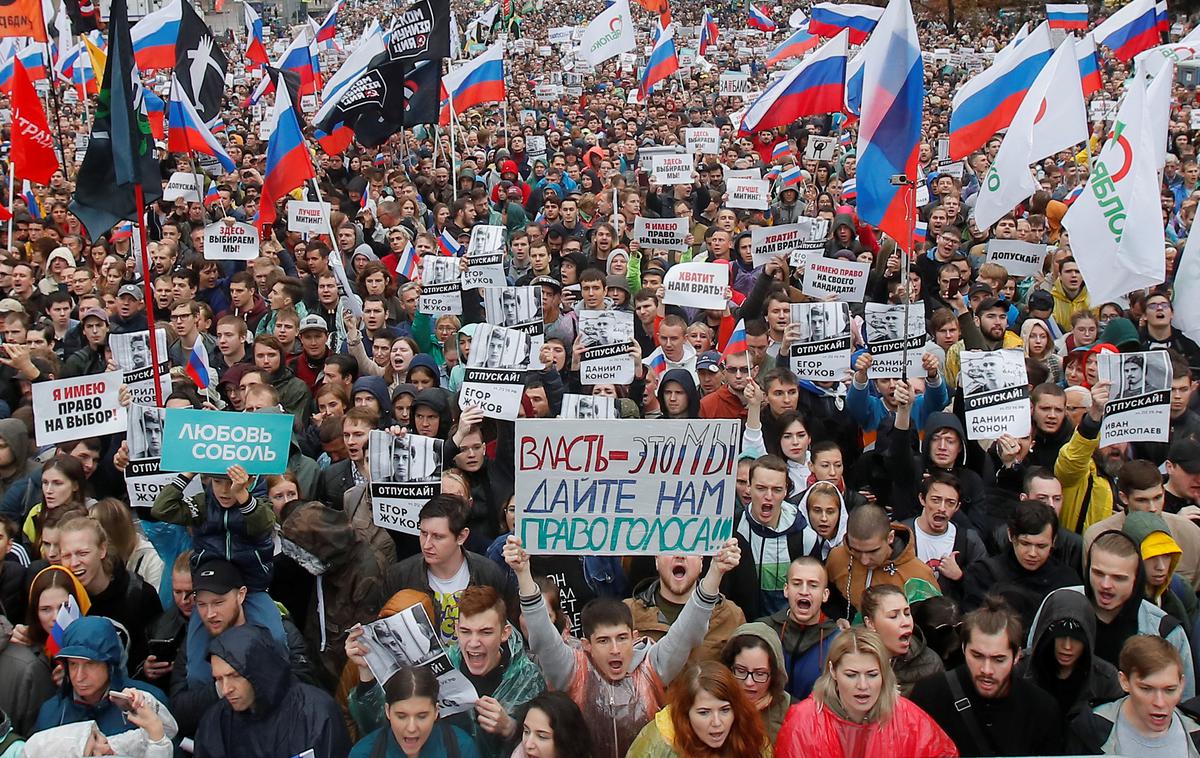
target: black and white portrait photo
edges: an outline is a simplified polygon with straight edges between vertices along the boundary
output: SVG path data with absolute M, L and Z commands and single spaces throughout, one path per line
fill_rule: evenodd
M 164 417 L 165 409 L 151 406 L 130 405 L 129 410 L 130 416 L 127 437 L 130 460 L 138 460 L 160 458 L 162 454 Z
M 370 475 L 373 482 L 394 482 L 398 483 L 440 481 L 444 441 L 411 433 L 397 436 L 385 431 L 376 430 L 371 433 L 368 447 Z
M 875 309 L 868 307 L 866 311 L 866 318 L 867 338 L 869 343 L 877 343 L 903 339 L 905 328 L 905 314 L 903 305 L 880 305 Z
M 619 344 L 633 341 L 633 313 L 608 310 L 582 310 L 578 312 L 579 330 L 585 344 L 589 346 Z
M 965 396 L 969 397 L 1002 389 L 1020 386 L 1028 383 L 1023 352 L 1016 350 L 993 350 L 991 351 L 963 351 L 961 355 L 961 385 Z
M 792 304 L 792 323 L 796 325 L 795 331 L 800 342 L 805 343 L 821 342 L 848 335 L 850 331 L 849 308 L 846 302 L 811 302 Z
M 109 344 L 112 351 L 114 361 L 121 370 L 128 372 L 151 368 L 152 360 L 148 331 L 120 334 L 113 334 L 109 336 Z M 159 360 L 166 361 L 166 347 L 165 332 L 159 330 L 160 337 L 158 346 Z
M 1099 353 L 1098 373 L 1101 379 L 1107 379 L 1111 382 L 1110 397 L 1113 401 L 1170 390 L 1171 374 L 1167 351 L 1155 350 L 1146 352 L 1130 353 Z
M 362 640 L 368 648 L 366 659 L 369 667 L 378 682 L 385 682 L 401 665 L 420 665 L 443 652 L 437 633 L 423 606 L 417 604 L 389 617 L 373 622 L 363 627 L 364 632 Z
M 481 368 L 514 368 L 523 366 L 528 359 L 530 338 L 528 334 L 512 329 L 487 323 L 477 325 L 467 362 L 467 366 Z
M 592 420 L 597 419 L 612 419 L 617 417 L 615 407 L 615 399 L 610 397 L 575 394 L 568 393 L 563 395 L 562 409 L 560 417 L 566 419 Z
M 540 285 L 526 287 L 505 287 L 483 288 L 484 302 L 487 320 L 493 324 L 509 327 L 532 323 L 542 319 L 542 303 L 543 291 Z
M 504 252 L 505 236 L 505 227 L 481 224 L 474 226 L 471 230 L 471 235 L 466 254 L 471 257 Z
M 426 284 L 443 284 L 456 282 L 461 279 L 460 258 L 435 255 L 427 255 L 422 258 L 422 282 Z

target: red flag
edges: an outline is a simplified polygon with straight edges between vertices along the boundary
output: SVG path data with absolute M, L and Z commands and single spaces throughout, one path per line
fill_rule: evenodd
M 60 167 L 46 115 L 28 74 L 18 58 L 13 59 L 11 154 L 14 174 L 18 178 L 40 184 L 49 184 L 51 177 Z

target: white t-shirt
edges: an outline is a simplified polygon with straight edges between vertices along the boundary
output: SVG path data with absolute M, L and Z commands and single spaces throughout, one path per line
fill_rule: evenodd
M 459 614 L 458 605 L 459 594 L 469 585 L 469 570 L 467 562 L 463 560 L 460 569 L 450 578 L 446 580 L 439 579 L 431 572 L 427 572 L 427 576 L 438 610 L 438 618 L 435 622 L 443 642 L 447 644 L 456 641 L 455 626 Z
M 956 534 L 956 527 L 953 523 L 949 523 L 946 532 L 941 535 L 929 534 L 920 527 L 919 522 L 914 522 L 914 532 L 917 557 L 931 568 L 937 576 L 942 557 L 952 552 Z

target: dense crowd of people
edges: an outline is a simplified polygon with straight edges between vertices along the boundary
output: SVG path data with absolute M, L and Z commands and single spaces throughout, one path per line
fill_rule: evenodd
M 636 67 L 616 58 L 591 71 L 564 67 L 550 28 L 585 24 L 601 9 L 589 3 L 526 4 L 486 29 L 476 3 L 452 2 L 467 56 L 506 31 L 507 101 L 457 114 L 453 127 L 407 127 L 379 147 L 326 154 L 306 124 L 318 185 L 284 197 L 253 261 L 206 259 L 205 227 L 227 218 L 254 223 L 261 209 L 267 148 L 241 75 L 227 94 L 222 140 L 237 170 L 211 179 L 216 202 L 160 201 L 147 210 L 148 271 L 126 226 L 93 238 L 70 211 L 77 165 L 68 145 L 91 129 L 81 103 L 60 103 L 51 118 L 67 149 L 51 182 L 13 200 L 0 267 L 0 757 L 114 755 L 603 758 L 1115 754 L 1200 756 L 1196 655 L 1200 650 L 1200 345 L 1174 325 L 1175 280 L 1200 198 L 1195 86 L 1175 86 L 1161 189 L 1167 280 L 1112 303 L 1091 299 L 1062 220 L 1112 122 L 1096 121 L 1092 140 L 1038 164 L 1039 190 L 986 230 L 976 225 L 972 207 L 1003 138 L 988 139 L 954 174 L 938 156 L 956 90 L 1043 8 L 944 20 L 918 14 L 926 80 L 920 223 L 926 236 L 907 252 L 856 213 L 854 139 L 842 139 L 830 161 L 806 157 L 810 137 L 855 134 L 843 114 L 812 118 L 745 137 L 736 131 L 740 97 L 719 95 L 719 73 L 740 68 L 758 90 L 768 81 L 767 53 L 783 36 L 748 32 L 740 3 L 710 10 L 721 32 L 705 53 L 638 103 Z M 593 418 L 578 396 L 609 400 L 619 423 L 642 429 L 666 419 L 735 419 L 743 423 L 731 536 L 714 555 L 529 554 L 519 535 L 514 423 L 462 399 L 476 332 L 495 323 L 482 290 L 462 291 L 460 313 L 424 313 L 421 270 L 404 262 L 466 249 L 476 226 L 503 227 L 506 285 L 540 290 L 539 342 L 524 374 L 518 418 L 577 418 Z M 134 464 L 161 442 L 162 427 L 125 386 L 130 432 L 46 444 L 36 439 L 33 385 L 130 369 L 112 346 L 148 330 L 151 319 L 166 335 L 164 407 L 288 414 L 293 431 L 284 474 L 168 472 L 151 498 L 132 497 Z M 816 301 L 802 292 L 804 269 L 786 255 L 755 263 L 752 230 L 806 219 L 829 221 L 817 257 L 870 264 L 864 301 L 849 303 L 852 357 L 833 382 L 798 378 L 792 304 Z M 1171 370 L 1167 440 L 1100 444 L 1105 416 L 1125 390 L 1100 373 L 1101 355 L 1162 351 Z M 1023 354 L 1031 433 L 969 439 L 961 368 L 969 350 Z M 372 505 L 372 443 L 436 439 L 441 488 L 414 513 L 415 530 L 384 529 Z M 925 319 L 919 378 L 875 377 L 864 304 L 918 303 Z M 632 313 L 633 381 L 587 384 L 580 371 L 590 341 L 581 313 Z M 659 187 L 640 155 L 685 143 L 684 128 L 718 127 L 720 150 L 697 154 L 691 183 Z M 664 303 L 669 270 L 692 261 L 728 266 L 723 309 Z M 795 169 L 798 180 L 774 183 L 768 210 L 730 207 L 728 171 Z M 1046 245 L 1043 270 L 1022 277 L 985 258 L 993 239 Z M 633 237 L 637 219 L 687 219 L 686 251 L 647 249 Z M 332 204 L 328 236 L 289 231 L 286 203 L 318 196 Z M 396 12 L 366 1 L 340 10 L 335 67 L 365 25 Z M 1102 50 L 1103 89 L 1093 99 L 1118 99 L 1131 68 Z M 163 180 L 198 165 L 158 144 Z M 676 27 L 698 33 L 707 9 L 671 7 Z M 211 369 L 211 388 L 194 381 L 196 352 Z M 232 66 L 243 67 L 241 39 L 223 40 Z M 635 6 L 644 42 L 654 14 Z M 537 88 L 552 80 L 564 88 L 549 102 Z M 797 6 L 772 9 L 781 26 Z

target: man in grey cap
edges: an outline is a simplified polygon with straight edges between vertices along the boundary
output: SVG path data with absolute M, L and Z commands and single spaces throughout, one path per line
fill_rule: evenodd
M 110 333 L 127 333 L 148 330 L 148 325 L 143 305 L 144 301 L 144 295 L 141 285 L 135 284 L 124 284 L 118 289 L 116 314 L 110 317 Z
M 299 339 L 301 346 L 301 351 L 296 357 L 292 366 L 296 376 L 305 382 L 311 392 L 315 393 L 322 377 L 326 360 L 331 353 L 328 346 L 328 326 L 324 318 L 317 314 L 309 314 L 302 319 L 299 328 Z

